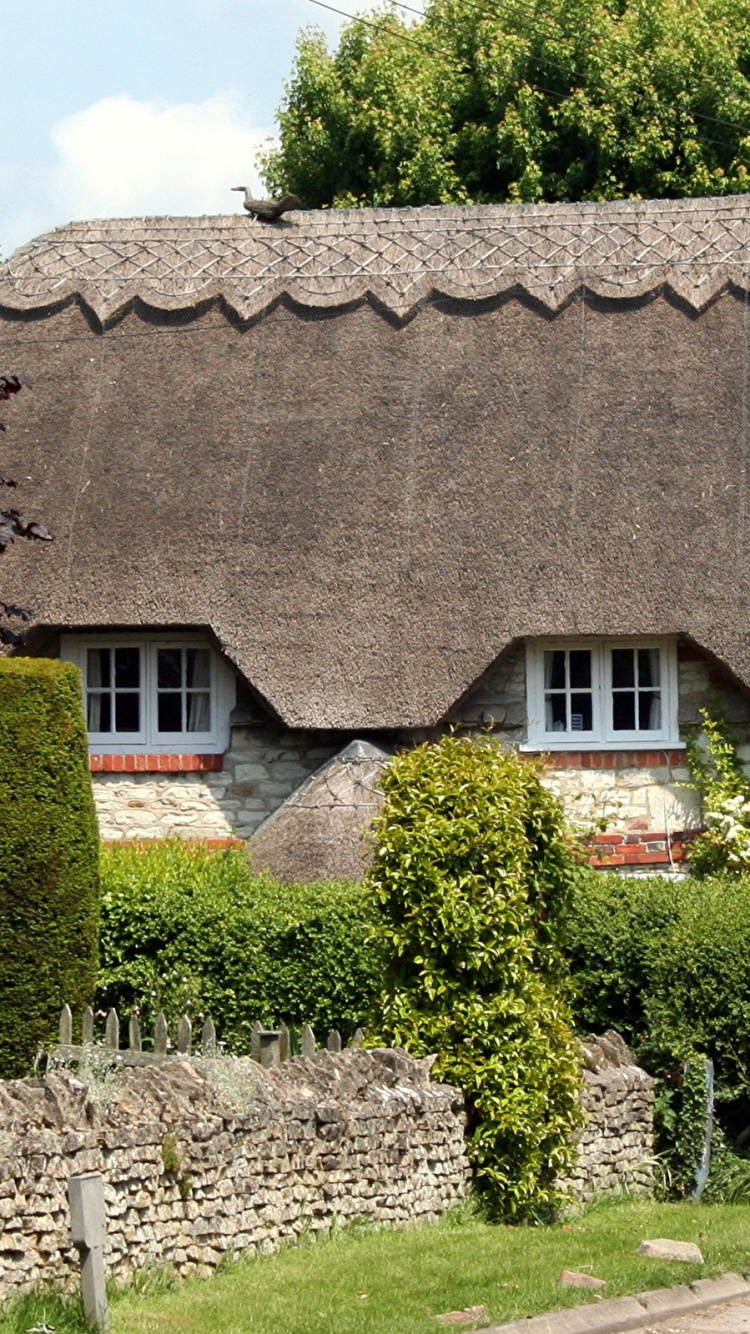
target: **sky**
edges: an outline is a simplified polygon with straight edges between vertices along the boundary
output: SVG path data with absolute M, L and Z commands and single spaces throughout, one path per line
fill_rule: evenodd
M 0 121 L 5 127 L 0 152 L 0 247 L 3 259 L 36 235 L 72 220 L 120 216 L 241 212 L 241 196 L 229 193 L 232 186 L 245 185 L 261 190 L 256 163 L 257 150 L 275 133 L 274 116 L 292 68 L 297 32 L 306 25 L 318 26 L 333 44 L 345 20 L 304 0 L 0 0 L 3 39 L 0 81 Z M 352 13 L 357 4 L 331 0 Z

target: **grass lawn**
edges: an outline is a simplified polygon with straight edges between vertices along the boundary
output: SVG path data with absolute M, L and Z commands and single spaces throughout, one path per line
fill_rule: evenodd
M 112 1305 L 112 1334 L 284 1334 L 436 1334 L 435 1314 L 485 1304 L 494 1323 L 598 1298 L 556 1286 L 562 1268 L 590 1271 L 608 1282 L 603 1297 L 626 1294 L 725 1272 L 750 1270 L 750 1205 L 697 1207 L 622 1200 L 599 1204 L 569 1223 L 537 1228 L 493 1227 L 462 1215 L 422 1229 L 354 1233 L 346 1230 L 332 1238 L 288 1248 L 277 1255 L 238 1261 L 211 1279 L 190 1280 L 165 1290 L 163 1283 L 141 1284 L 117 1296 Z M 707 1262 L 702 1266 L 660 1262 L 635 1255 L 640 1239 L 661 1236 L 698 1242 Z M 0 1334 L 17 1334 L 45 1316 L 38 1305 L 13 1319 L 0 1322 Z M 45 1319 L 62 1334 L 79 1327 L 77 1320 L 49 1307 Z

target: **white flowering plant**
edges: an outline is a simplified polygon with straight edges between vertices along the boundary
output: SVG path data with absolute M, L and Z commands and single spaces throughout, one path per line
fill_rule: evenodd
M 750 781 L 738 756 L 737 745 L 725 718 L 707 709 L 702 709 L 700 730 L 688 743 L 688 754 L 693 776 L 692 785 L 701 795 L 705 831 L 693 842 L 690 851 L 691 872 L 701 877 L 724 873 L 738 875 L 750 872 Z

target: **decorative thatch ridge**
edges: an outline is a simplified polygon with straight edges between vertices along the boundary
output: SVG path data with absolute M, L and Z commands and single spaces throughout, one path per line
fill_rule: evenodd
M 270 225 L 239 216 L 142 218 L 72 223 L 41 236 L 16 252 L 0 270 L 0 306 L 21 311 L 49 307 L 77 296 L 105 323 L 138 298 L 158 310 L 181 310 L 220 297 L 243 319 L 252 318 L 282 296 L 311 307 L 337 307 L 369 296 L 402 318 L 433 292 L 473 301 L 520 289 L 554 312 L 582 287 L 602 296 L 629 299 L 665 286 L 697 311 L 729 285 L 750 289 L 750 212 L 747 195 L 714 199 L 517 206 L 465 206 L 299 212 Z

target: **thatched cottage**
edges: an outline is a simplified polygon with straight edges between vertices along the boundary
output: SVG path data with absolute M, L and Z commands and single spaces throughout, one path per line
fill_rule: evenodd
M 547 778 L 581 814 L 607 818 L 613 832 L 606 855 L 641 864 L 668 862 L 696 815 L 685 781 L 684 729 L 713 695 L 750 738 L 749 496 L 750 199 L 732 198 L 667 202 L 292 213 L 270 225 L 241 216 L 135 219 L 70 224 L 31 242 L 0 268 L 3 371 L 23 371 L 35 384 L 11 406 L 3 459 L 23 477 L 23 504 L 49 524 L 57 541 L 32 550 L 22 543 L 2 563 L 3 596 L 34 607 L 30 650 L 67 657 L 81 666 L 102 832 L 105 837 L 248 838 L 276 810 L 258 841 L 269 861 L 323 827 L 333 806 L 368 807 L 382 755 L 448 727 L 489 728 L 526 752 L 547 754 Z

